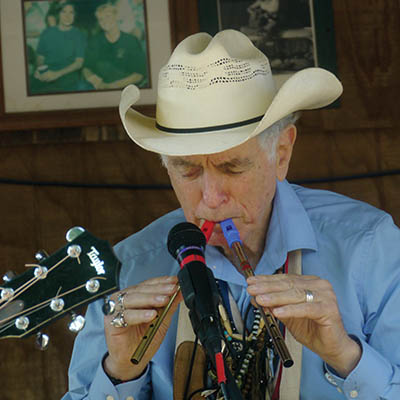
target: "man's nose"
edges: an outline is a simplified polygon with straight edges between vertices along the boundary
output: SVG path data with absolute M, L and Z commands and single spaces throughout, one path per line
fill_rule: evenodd
M 205 205 L 210 208 L 217 208 L 222 205 L 228 202 L 229 197 L 226 185 L 225 179 L 217 173 L 211 172 L 212 173 L 206 172 L 203 174 L 202 191 L 202 198 Z

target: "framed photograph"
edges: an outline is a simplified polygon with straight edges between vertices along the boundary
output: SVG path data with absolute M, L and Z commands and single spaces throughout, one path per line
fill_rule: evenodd
M 238 30 L 246 34 L 258 48 L 268 56 L 278 87 L 291 75 L 298 70 L 309 67 L 320 66 L 336 74 L 336 56 L 333 23 L 333 14 L 331 1 L 296 0 L 198 0 L 200 29 L 214 35 L 217 31 L 230 28 Z
M 40 95 L 112 90 L 119 89 L 132 82 L 141 88 L 151 88 L 151 79 L 149 66 L 146 15 L 145 2 L 141 0 L 132 1 L 120 0 L 114 4 L 100 0 L 81 0 L 77 2 L 67 0 L 63 2 L 47 0 L 23 1 L 23 17 L 27 95 L 31 97 Z
M 31 116 L 40 120 L 45 116 L 52 127 L 59 114 L 72 116 L 75 126 L 77 118 L 84 124 L 110 122 L 116 119 L 121 89 L 132 82 L 141 88 L 141 98 L 137 105 L 145 107 L 155 104 L 158 71 L 167 61 L 171 52 L 171 30 L 168 1 L 146 0 L 0 0 L 1 44 L 1 82 L 2 96 L 0 122 L 0 130 L 23 128 L 22 121 Z M 65 119 L 59 126 L 65 125 Z M 40 127 L 47 126 L 39 123 Z

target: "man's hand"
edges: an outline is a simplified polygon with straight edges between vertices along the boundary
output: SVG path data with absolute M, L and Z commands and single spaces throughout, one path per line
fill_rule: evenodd
M 356 366 L 361 356 L 361 348 L 355 341 L 350 338 L 344 328 L 338 307 L 336 297 L 331 284 L 327 281 L 314 276 L 287 274 L 277 275 L 258 275 L 247 280 L 249 294 L 255 297 L 258 304 L 271 310 L 274 315 L 283 322 L 297 340 L 317 354 L 343 377 L 347 376 Z M 312 302 L 306 302 L 306 291 L 311 291 L 314 298 Z
M 145 281 L 136 286 L 132 286 L 123 290 L 124 319 L 128 326 L 126 327 L 114 327 L 111 323 L 113 319 L 117 315 L 118 309 L 111 315 L 104 317 L 105 333 L 109 354 L 104 363 L 104 367 L 106 371 L 110 376 L 124 381 L 133 379 L 137 377 L 142 373 L 162 342 L 168 329 L 171 319 L 182 297 L 180 292 L 174 301 L 167 315 L 157 331 L 141 362 L 137 365 L 132 364 L 130 360 L 134 352 L 141 341 L 148 327 L 157 314 L 157 310 L 167 305 L 171 297 L 177 291 L 177 277 L 160 277 Z M 112 295 L 112 300 L 117 302 L 119 292 Z

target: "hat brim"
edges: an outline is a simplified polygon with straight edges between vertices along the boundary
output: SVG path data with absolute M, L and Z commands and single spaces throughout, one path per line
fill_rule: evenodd
M 121 119 L 128 134 L 133 141 L 143 148 L 150 151 L 171 156 L 179 156 L 218 153 L 239 145 L 257 135 L 276 122 L 287 115 L 296 111 L 320 108 L 330 104 L 340 96 L 343 90 L 341 83 L 332 73 L 320 68 L 307 68 L 292 75 L 282 86 L 277 93 L 261 121 L 251 124 L 231 129 L 198 133 L 184 133 L 174 134 L 161 131 L 157 128 L 155 119 L 144 115 L 131 108 L 140 98 L 139 88 L 131 84 L 122 91 L 119 109 Z

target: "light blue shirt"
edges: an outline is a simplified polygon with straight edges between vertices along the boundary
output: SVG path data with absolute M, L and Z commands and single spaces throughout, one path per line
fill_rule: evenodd
M 303 274 L 316 275 L 329 281 L 334 288 L 345 328 L 362 345 L 362 356 L 357 366 L 346 379 L 339 378 L 326 366 L 321 358 L 306 348 L 303 349 L 301 385 L 301 400 L 320 400 L 353 399 L 374 400 L 379 399 L 400 400 L 400 232 L 389 215 L 367 204 L 327 191 L 313 190 L 290 184 L 285 181 L 278 183 L 264 252 L 255 272 L 259 274 L 272 274 L 284 264 L 288 252 L 301 249 Z M 104 335 L 103 315 L 101 310 L 102 300 L 88 306 L 86 326 L 76 339 L 69 371 L 69 391 L 62 400 L 90 399 L 95 400 L 108 399 L 163 400 L 172 399 L 173 362 L 177 322 L 177 312 L 173 319 L 164 341 L 152 360 L 145 374 L 137 380 L 123 383 L 114 387 L 102 369 L 101 361 L 107 350 Z M 152 277 L 177 274 L 179 266 L 167 251 L 166 240 L 170 229 L 176 224 L 184 220 L 183 211 L 177 210 L 160 218 L 141 231 L 120 242 L 114 249 L 122 263 L 120 286 L 124 288 Z M 228 261 L 214 248 L 208 246 L 206 250 L 206 261 L 216 278 L 227 281 L 243 314 L 249 301 L 245 280 Z

